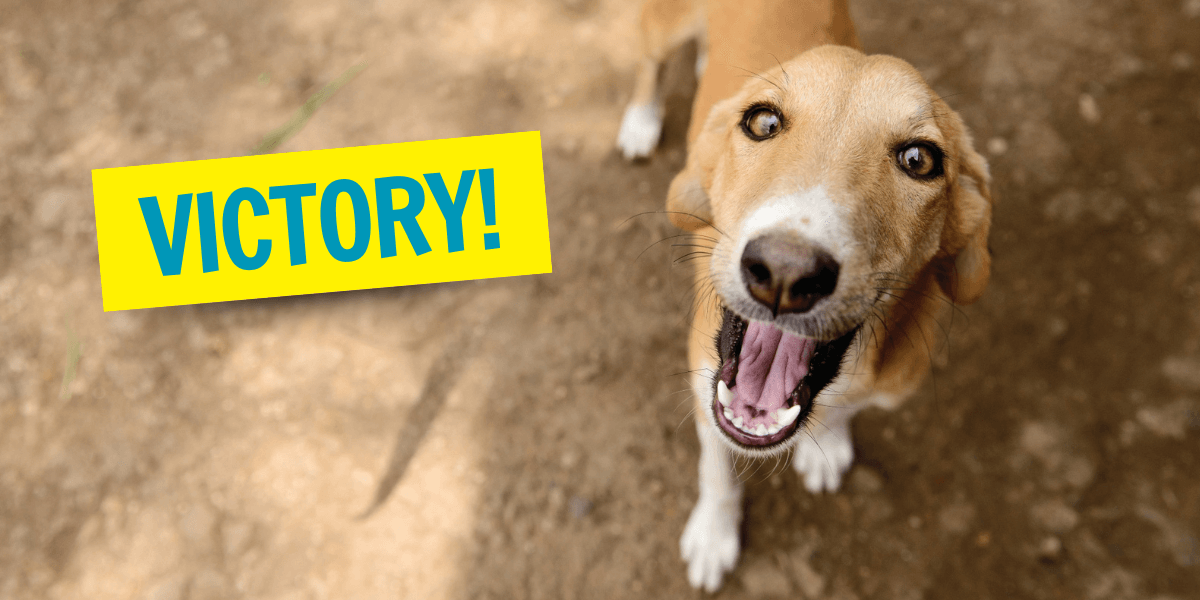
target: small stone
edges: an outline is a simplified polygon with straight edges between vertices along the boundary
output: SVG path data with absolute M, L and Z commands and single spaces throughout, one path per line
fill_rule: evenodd
M 1100 110 L 1097 102 L 1093 96 L 1085 93 L 1080 95 L 1079 100 L 1079 111 L 1082 118 L 1090 124 L 1096 124 L 1100 122 L 1101 118 Z
M 1022 431 L 1020 439 L 1020 446 L 1027 452 L 1036 457 L 1044 459 L 1058 447 L 1060 434 L 1055 427 L 1047 423 L 1033 422 L 1025 425 Z
M 573 378 L 576 383 L 583 383 L 592 381 L 601 375 L 603 371 L 602 365 L 598 362 L 593 362 L 580 367 L 574 371 Z
M 1053 339 L 1060 339 L 1065 335 L 1069 328 L 1069 324 L 1067 320 L 1060 316 L 1051 317 L 1047 325 L 1047 334 Z
M 791 594 L 792 586 L 786 575 L 770 560 L 762 557 L 750 559 L 742 570 L 740 577 L 749 597 L 785 597 Z
M 1167 358 L 1162 365 L 1162 372 L 1171 382 L 1180 387 L 1191 390 L 1200 390 L 1200 357 L 1192 356 L 1173 356 Z
M 582 518 L 588 515 L 592 510 L 594 506 L 590 500 L 577 496 L 572 496 L 568 502 L 568 511 L 571 516 L 575 518 Z
M 1066 483 L 1075 488 L 1082 488 L 1091 482 L 1095 475 L 1096 468 L 1094 464 L 1091 460 L 1084 456 L 1075 455 L 1067 457 L 1064 459 L 1061 471 L 1062 477 Z
M 564 452 L 560 459 L 560 463 L 564 468 L 569 469 L 574 468 L 578 463 L 579 457 L 577 453 L 569 449 L 568 451 Z
M 1186 197 L 1188 202 L 1189 216 L 1194 225 L 1200 226 L 1200 186 L 1196 186 L 1190 189 Z
M 1200 0 L 1185 0 L 1182 7 L 1184 15 L 1189 18 L 1195 18 L 1200 17 Z
M 1183 440 L 1194 422 L 1196 413 L 1195 403 L 1188 400 L 1180 400 L 1165 406 L 1140 408 L 1136 414 L 1137 422 L 1150 432 L 1158 436 Z
M 811 600 L 816 600 L 822 597 L 822 593 L 825 587 L 825 579 L 806 561 L 796 560 L 794 563 L 795 570 L 794 571 L 795 579 L 805 597 Z
M 865 466 L 859 465 L 852 470 L 849 483 L 849 488 L 857 493 L 868 494 L 872 494 L 880 491 L 883 487 L 883 479 L 872 469 Z
M 1045 561 L 1051 562 L 1055 561 L 1061 556 L 1062 550 L 1062 542 L 1057 536 L 1048 536 L 1041 541 L 1038 546 L 1038 558 Z
M 1076 511 L 1059 500 L 1049 500 L 1034 505 L 1030 511 L 1031 518 L 1036 524 L 1050 532 L 1059 534 L 1067 532 L 1075 528 L 1079 521 L 1079 516 Z
M 943 531 L 952 534 L 958 534 L 965 533 L 968 529 L 975 515 L 974 507 L 961 501 L 956 503 L 941 510 L 939 514 L 939 523 Z
M 548 504 L 551 511 L 558 511 L 564 504 L 566 499 L 565 494 L 562 488 L 558 486 L 554 486 L 550 491 L 548 497 Z

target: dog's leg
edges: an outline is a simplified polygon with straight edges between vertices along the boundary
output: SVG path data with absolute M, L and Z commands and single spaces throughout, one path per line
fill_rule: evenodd
M 842 477 L 852 464 L 854 456 L 850 426 L 851 419 L 861 409 L 861 405 L 824 407 L 820 415 L 806 423 L 807 432 L 803 432 L 795 452 L 793 467 L 803 478 L 806 489 L 813 493 L 838 491 Z
M 663 118 L 663 105 L 657 89 L 657 76 L 660 64 L 660 57 L 646 57 L 639 63 L 633 96 L 625 111 L 618 135 L 617 144 L 626 159 L 631 160 L 649 156 L 657 146 L 661 133 Z
M 680 541 L 681 553 L 688 566 L 688 580 L 693 587 L 713 592 L 719 588 L 724 575 L 736 564 L 739 552 L 739 530 L 742 514 L 742 485 L 734 473 L 732 457 L 717 438 L 719 434 L 704 416 L 698 416 L 697 427 L 701 449 L 699 465 L 699 499 L 690 516 Z
M 662 100 L 658 85 L 658 76 L 662 63 L 670 51 L 690 39 L 697 37 L 703 30 L 704 23 L 702 6 L 696 0 L 646 0 L 641 13 L 641 42 L 644 55 L 638 65 L 633 95 L 625 111 L 618 135 L 617 144 L 625 158 L 630 160 L 649 156 L 657 146 L 661 133 L 664 115 Z
M 734 471 L 733 457 L 719 439 L 720 434 L 705 414 L 696 414 L 696 427 L 701 449 L 699 465 L 699 498 L 690 516 L 680 541 L 681 553 L 688 566 L 688 579 L 692 586 L 712 592 L 718 589 L 725 573 L 735 566 L 739 552 L 739 529 L 742 513 L 742 485 Z M 711 400 L 712 390 L 712 378 L 716 371 L 716 366 L 707 360 L 696 357 L 691 364 L 702 366 L 692 375 L 692 385 L 699 411 L 704 411 Z M 704 320 L 708 313 L 697 313 L 697 320 L 702 327 L 693 329 L 690 341 L 694 346 L 707 337 L 698 333 L 709 330 L 712 324 Z

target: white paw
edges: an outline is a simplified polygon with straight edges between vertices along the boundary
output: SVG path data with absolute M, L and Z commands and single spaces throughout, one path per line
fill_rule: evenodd
M 661 132 L 663 116 L 662 108 L 656 104 L 642 105 L 631 104 L 627 108 L 620 127 L 617 144 L 626 159 L 630 160 L 649 156 L 657 146 Z
M 688 581 L 695 588 L 701 588 L 711 593 L 720 587 L 724 574 L 732 569 L 736 563 L 739 552 L 738 529 L 740 518 L 740 502 L 723 503 L 701 500 L 693 510 L 680 541 L 681 554 L 688 565 Z M 730 505 L 739 507 L 731 510 Z
M 832 432 L 818 425 L 812 432 L 812 437 L 803 436 L 797 447 L 793 462 L 793 468 L 803 477 L 805 486 L 811 493 L 834 492 L 838 490 L 843 475 L 850 467 L 854 457 L 853 447 L 850 438 L 851 434 L 848 428 L 835 427 Z

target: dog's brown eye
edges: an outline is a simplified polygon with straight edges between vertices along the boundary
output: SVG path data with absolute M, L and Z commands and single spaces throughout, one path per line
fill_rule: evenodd
M 899 165 L 906 173 L 915 178 L 924 179 L 936 177 L 942 173 L 941 152 L 935 147 L 925 143 L 908 144 L 897 151 L 897 158 Z
M 768 106 L 755 106 L 745 112 L 742 122 L 742 129 L 748 137 L 756 141 L 761 141 L 776 136 L 782 128 L 783 123 L 782 116 L 775 108 Z

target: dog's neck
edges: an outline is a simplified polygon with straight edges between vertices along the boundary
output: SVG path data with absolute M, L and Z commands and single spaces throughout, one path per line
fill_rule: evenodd
M 689 133 L 689 143 L 694 140 L 714 103 L 734 95 L 744 85 L 746 76 L 752 77 L 819 45 L 838 44 L 861 50 L 861 45 L 850 17 L 847 0 L 707 0 L 709 58 L 695 97 Z

